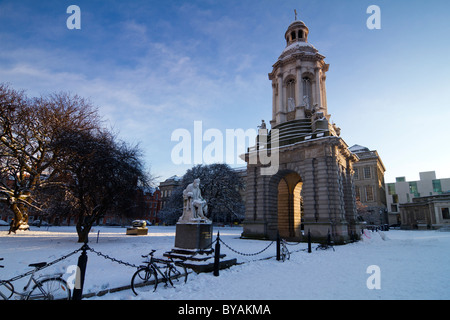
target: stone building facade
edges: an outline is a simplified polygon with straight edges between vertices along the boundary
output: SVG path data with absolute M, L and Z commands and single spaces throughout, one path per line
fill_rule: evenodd
M 368 225 L 373 225 L 377 226 L 387 224 L 389 223 L 387 210 L 387 206 L 385 185 L 384 174 L 386 170 L 381 158 L 376 150 L 370 150 L 366 147 L 355 145 L 349 148 L 350 151 L 358 156 L 359 160 L 358 162 L 354 164 L 354 174 L 353 176 L 356 198 L 358 202 L 358 199 L 363 207 L 359 214 Z
M 400 205 L 402 204 L 413 203 L 414 198 L 418 198 L 430 196 L 441 195 L 446 193 L 450 193 L 450 178 L 437 179 L 435 171 L 419 172 L 419 180 L 412 180 L 407 181 L 405 177 L 396 177 L 396 181 L 391 183 L 386 183 L 386 193 L 388 213 L 389 213 L 390 224 L 403 224 L 400 213 Z M 410 225 L 409 221 L 406 225 Z
M 161 197 L 162 201 L 161 208 L 164 208 L 167 202 L 170 198 L 174 189 L 178 187 L 181 183 L 182 177 L 180 177 L 176 175 L 175 175 L 168 178 L 164 181 L 159 183 L 159 188 L 161 192 Z
M 357 220 L 355 196 L 352 178 L 354 164 L 358 159 L 340 136 L 340 129 L 330 122 L 327 104 L 325 82 L 329 65 L 324 62 L 324 57 L 308 42 L 309 28 L 301 21 L 294 21 L 285 32 L 286 46 L 269 75 L 273 90 L 271 130 L 261 127 L 255 146 L 249 149 L 245 157 L 247 164 L 246 191 L 246 214 L 244 224 L 243 237 L 275 239 L 277 235 L 290 240 L 303 240 L 309 230 L 313 241 L 325 241 L 329 233 L 336 243 L 346 243 L 351 237 L 360 235 L 360 227 Z
M 414 229 L 439 229 L 444 227 L 450 229 L 450 193 L 443 193 L 443 194 L 420 197 L 416 197 L 409 203 L 404 203 L 399 205 L 401 220 L 401 228 L 409 230 Z

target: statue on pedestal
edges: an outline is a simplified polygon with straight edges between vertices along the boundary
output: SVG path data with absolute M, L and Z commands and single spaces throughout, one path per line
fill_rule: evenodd
M 179 219 L 176 226 L 175 244 L 176 250 L 182 249 L 185 250 L 204 250 L 210 248 L 212 241 L 212 223 L 205 215 L 207 211 L 207 203 L 202 197 L 200 189 L 200 179 L 195 179 L 193 183 L 189 184 L 183 192 L 183 214 Z
M 206 201 L 202 197 L 200 187 L 200 179 L 196 178 L 193 183 L 189 184 L 183 192 L 183 214 L 178 221 L 178 223 L 212 223 L 205 215 L 207 211 L 207 205 Z

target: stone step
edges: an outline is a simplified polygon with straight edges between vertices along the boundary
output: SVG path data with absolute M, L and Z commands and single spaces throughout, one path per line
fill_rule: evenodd
M 170 258 L 177 259 L 185 261 L 206 261 L 215 257 L 214 256 L 213 254 L 207 255 L 188 254 L 178 253 L 171 251 L 172 252 L 167 252 L 163 254 L 165 256 Z M 226 256 L 225 254 L 221 254 L 219 258 L 222 258 Z

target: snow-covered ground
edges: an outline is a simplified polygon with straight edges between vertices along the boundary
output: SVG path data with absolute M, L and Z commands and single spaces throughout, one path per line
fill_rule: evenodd
M 220 300 L 340 299 L 450 299 L 450 232 L 428 231 L 408 231 L 392 230 L 384 233 L 367 233 L 370 238 L 365 237 L 360 242 L 343 246 L 334 246 L 335 250 L 315 250 L 318 244 L 313 244 L 313 253 L 306 253 L 307 244 L 289 245 L 288 249 L 292 251 L 290 260 L 283 263 L 275 260 L 275 243 L 262 253 L 255 256 L 246 256 L 235 253 L 222 244 L 220 251 L 230 257 L 236 257 L 241 264 L 220 272 L 220 277 L 215 277 L 212 273 L 190 274 L 187 283 L 177 284 L 175 288 L 160 285 L 156 291 L 149 290 L 147 294 L 137 297 L 129 290 L 97 296 L 89 299 L 108 299 Z M 5 260 L 0 262 L 5 268 L 0 270 L 0 279 L 8 279 L 31 270 L 27 264 L 53 261 L 80 248 L 74 227 L 35 228 L 12 235 L 7 234 L 8 227 L 0 227 L 0 256 Z M 95 250 L 120 260 L 139 265 L 142 259 L 141 255 L 155 248 L 160 256 L 174 246 L 175 227 L 150 226 L 148 236 L 125 236 L 125 228 L 95 227 L 91 233 L 89 246 Z M 129 285 L 134 268 L 115 263 L 89 251 L 84 294 Z M 220 231 L 221 239 L 232 248 L 243 253 L 254 253 L 266 248 L 270 241 L 244 240 L 239 238 L 242 231 L 241 227 L 214 227 L 214 234 Z M 74 278 L 72 269 L 67 267 L 77 264 L 78 253 L 40 272 L 44 274 L 55 272 L 65 272 L 65 279 Z M 369 278 L 369 285 L 376 276 L 381 289 L 369 289 L 367 283 Z M 369 266 L 377 266 L 379 272 L 373 274 Z M 100 230 L 98 244 L 96 239 Z

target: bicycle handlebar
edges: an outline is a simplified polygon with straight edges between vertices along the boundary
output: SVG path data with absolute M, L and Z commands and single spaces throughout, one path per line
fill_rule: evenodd
M 152 250 L 149 254 L 145 255 L 141 255 L 142 258 L 146 258 L 150 256 L 153 257 L 154 252 L 156 252 L 156 250 Z

